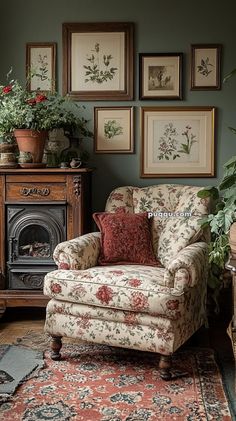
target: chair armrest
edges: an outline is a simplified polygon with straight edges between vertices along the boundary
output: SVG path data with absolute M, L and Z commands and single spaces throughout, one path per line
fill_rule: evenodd
M 164 277 L 166 285 L 170 285 L 176 289 L 183 291 L 187 288 L 192 287 L 200 281 L 205 280 L 207 281 L 208 267 L 208 257 L 209 251 L 208 244 L 204 242 L 198 242 L 193 244 L 189 245 L 180 251 L 176 256 L 169 264 L 165 272 Z
M 60 243 L 56 247 L 53 254 L 53 258 L 59 269 L 84 270 L 97 265 L 97 261 L 100 249 L 100 232 L 94 232 L 92 233 L 86 234 L 77 238 Z

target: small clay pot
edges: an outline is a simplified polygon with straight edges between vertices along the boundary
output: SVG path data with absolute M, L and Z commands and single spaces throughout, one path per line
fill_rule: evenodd
M 16 162 L 16 158 L 14 153 L 10 152 L 8 153 L 0 153 L 0 163 L 3 164 L 14 163 Z

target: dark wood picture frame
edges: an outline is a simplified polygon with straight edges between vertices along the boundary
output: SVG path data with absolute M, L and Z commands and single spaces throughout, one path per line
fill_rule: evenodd
M 118 153 L 123 154 L 134 153 L 134 107 L 130 106 L 117 106 L 113 107 L 94 107 L 94 153 Z
M 139 53 L 139 98 L 147 100 L 178 100 L 182 99 L 182 73 L 183 53 Z
M 27 88 L 29 91 L 33 91 L 54 92 L 56 83 L 55 79 L 56 73 L 56 42 L 33 42 L 31 43 L 26 43 L 26 72 Z M 32 53 L 35 49 L 36 54 Z
M 63 94 L 67 94 L 74 99 L 86 101 L 103 100 L 132 100 L 134 83 L 133 78 L 133 44 L 134 24 L 129 22 L 121 23 L 100 22 L 98 23 L 63 23 Z
M 221 90 L 221 62 L 222 44 L 192 44 L 191 47 L 191 90 Z

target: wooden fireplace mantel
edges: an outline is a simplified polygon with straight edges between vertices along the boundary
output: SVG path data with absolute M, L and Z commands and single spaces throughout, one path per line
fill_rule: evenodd
M 92 169 L 88 168 L 70 169 L 50 168 L 26 169 L 19 168 L 15 169 L 0 169 L 0 220 L 1 224 L 0 235 L 0 269 L 1 273 L 0 282 L 0 317 L 7 307 L 15 307 L 26 306 L 38 307 L 45 306 L 49 300 L 43 295 L 42 290 L 36 290 L 32 287 L 27 289 L 13 289 L 9 288 L 7 270 L 8 249 L 6 228 L 7 206 L 12 204 L 17 205 L 23 204 L 40 205 L 44 204 L 65 206 L 66 210 L 66 239 L 70 239 L 85 234 L 91 230 L 91 177 Z

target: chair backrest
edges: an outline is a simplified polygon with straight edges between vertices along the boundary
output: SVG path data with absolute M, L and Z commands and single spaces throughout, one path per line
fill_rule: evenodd
M 209 213 L 211 204 L 209 199 L 201 199 L 196 195 L 203 187 L 169 184 L 162 184 L 141 188 L 130 186 L 120 187 L 112 191 L 108 198 L 105 210 L 109 212 L 115 212 L 120 209 L 125 209 L 125 211 L 133 213 L 148 212 L 150 217 L 153 216 L 152 230 L 153 250 L 165 267 L 181 249 L 194 242 L 202 240 L 209 241 L 209 236 L 200 227 L 199 220 L 205 215 Z

